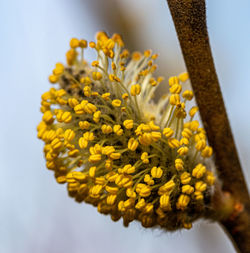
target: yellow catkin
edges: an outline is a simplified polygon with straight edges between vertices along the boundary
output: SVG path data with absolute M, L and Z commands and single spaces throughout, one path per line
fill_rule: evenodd
M 195 105 L 187 112 L 189 100 L 193 99 L 194 95 L 187 85 L 188 73 L 170 77 L 168 81 L 169 89 L 158 101 L 154 93 L 164 78 L 154 76 L 157 66 L 155 62 L 157 55 L 146 49 L 143 53 L 135 52 L 130 53 L 125 47 L 121 36 L 117 34 L 109 37 L 105 32 L 101 31 L 96 34 L 96 40 L 88 43 L 85 39 L 72 38 L 69 44 L 70 48 L 66 53 L 66 63 L 56 63 L 49 76 L 49 81 L 54 85 L 41 96 L 41 104 L 40 111 L 43 115 L 41 121 L 37 127 L 37 135 L 44 143 L 44 155 L 47 168 L 53 171 L 56 181 L 60 184 L 66 184 L 69 196 L 74 198 L 78 202 L 86 202 L 96 207 L 99 212 L 110 215 L 114 222 L 122 218 L 125 226 L 134 220 L 138 220 L 145 227 L 160 226 L 171 231 L 181 228 L 191 229 L 193 221 L 202 217 L 202 212 L 197 211 L 210 207 L 210 200 L 216 178 L 211 169 L 213 149 L 207 143 L 206 132 L 200 125 L 197 113 L 199 108 Z M 97 57 L 89 64 L 85 58 L 85 49 L 96 51 Z

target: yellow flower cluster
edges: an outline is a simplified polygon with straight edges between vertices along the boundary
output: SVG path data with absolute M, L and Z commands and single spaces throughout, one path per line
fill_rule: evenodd
M 160 99 L 157 104 L 152 100 L 156 87 L 163 80 L 162 76 L 156 79 L 152 76 L 156 68 L 154 60 L 158 57 L 149 50 L 143 53 L 135 52 L 131 54 L 125 49 L 120 35 L 114 34 L 110 39 L 105 32 L 98 32 L 96 38 L 96 42 L 89 42 L 73 38 L 70 42 L 71 49 L 66 53 L 67 66 L 58 62 L 49 79 L 52 84 L 58 84 L 57 88 L 52 88 L 42 95 L 41 110 L 43 114 L 42 120 L 38 126 L 38 137 L 45 142 L 44 150 L 47 168 L 54 171 L 57 182 L 61 184 L 66 183 L 69 195 L 79 202 L 85 201 L 97 207 L 99 213 L 110 214 L 112 219 L 116 221 L 122 217 L 126 227 L 132 220 L 139 220 L 144 227 L 150 227 L 158 225 L 172 231 L 178 228 L 190 228 L 194 220 L 201 217 L 204 210 L 210 201 L 211 193 L 215 178 L 213 174 L 207 167 L 207 162 L 212 155 L 212 148 L 207 146 L 206 135 L 204 130 L 194 118 L 198 109 L 195 105 L 186 113 L 186 101 L 193 99 L 193 92 L 189 90 L 182 91 L 183 86 L 188 79 L 189 74 L 185 73 L 169 78 L 169 92 Z M 89 65 L 84 59 L 84 49 L 88 46 L 97 52 L 97 59 Z

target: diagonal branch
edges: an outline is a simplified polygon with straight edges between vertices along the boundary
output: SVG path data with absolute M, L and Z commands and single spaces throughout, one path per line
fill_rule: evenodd
M 205 0 L 167 0 L 175 26 L 179 41 L 195 95 L 197 103 L 199 107 L 200 113 L 208 138 L 209 143 L 213 147 L 215 155 L 215 160 L 219 177 L 223 183 L 222 190 L 231 193 L 236 202 L 240 202 L 245 208 L 243 212 L 232 221 L 222 221 L 223 224 L 236 242 L 239 249 L 243 252 L 250 252 L 250 230 L 249 211 L 250 205 L 248 191 L 237 153 L 222 96 L 214 64 L 210 47 L 206 23 L 206 15 Z

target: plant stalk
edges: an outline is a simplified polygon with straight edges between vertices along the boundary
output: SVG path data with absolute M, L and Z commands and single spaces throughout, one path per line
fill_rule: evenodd
M 230 216 L 226 219 L 219 221 L 229 235 L 237 251 L 244 253 L 250 252 L 250 201 L 247 187 L 241 167 L 233 137 L 231 130 L 217 76 L 210 47 L 206 21 L 206 11 L 205 0 L 167 0 L 168 4 L 173 20 L 191 82 L 204 127 L 206 131 L 209 143 L 213 148 L 215 161 L 219 178 L 222 182 L 222 191 L 230 193 L 235 202 L 235 208 Z

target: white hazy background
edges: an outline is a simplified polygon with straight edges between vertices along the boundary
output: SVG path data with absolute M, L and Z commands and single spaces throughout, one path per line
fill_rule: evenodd
M 46 169 L 42 151 L 42 142 L 36 138 L 36 126 L 42 117 L 39 111 L 40 95 L 50 87 L 47 78 L 57 61 L 64 61 L 64 55 L 71 37 L 85 38 L 89 41 L 93 39 L 96 31 L 102 29 L 108 31 L 104 21 L 100 20 L 98 12 L 109 18 L 116 14 L 116 6 L 106 6 L 105 1 L 77 0 L 44 0 L 40 1 L 32 0 L 0 1 L 0 116 L 0 249 L 0 253 L 80 253 L 115 252 L 152 253 L 183 252 L 187 253 L 234 252 L 233 247 L 218 225 L 203 221 L 195 224 L 192 230 L 173 233 L 166 233 L 160 230 L 143 229 L 138 223 L 132 223 L 128 228 L 124 228 L 121 222 L 113 223 L 110 218 L 97 213 L 96 209 L 89 205 L 76 203 L 67 196 L 65 187 L 56 183 L 52 173 Z M 207 5 L 208 27 L 216 66 L 224 97 L 244 172 L 249 183 L 250 151 L 250 109 L 249 102 L 250 86 L 249 82 L 250 52 L 250 36 L 249 32 L 250 22 L 249 8 L 250 4 L 248 0 L 226 0 L 214 1 L 210 0 Z M 186 70 L 171 18 L 165 0 L 116 0 L 117 3 L 134 23 L 130 30 L 139 43 L 138 51 L 150 48 L 160 54 L 159 61 L 164 60 L 165 66 L 161 68 L 163 72 L 175 74 Z M 92 61 L 93 55 L 85 53 Z M 125 40 L 128 35 L 123 33 Z

